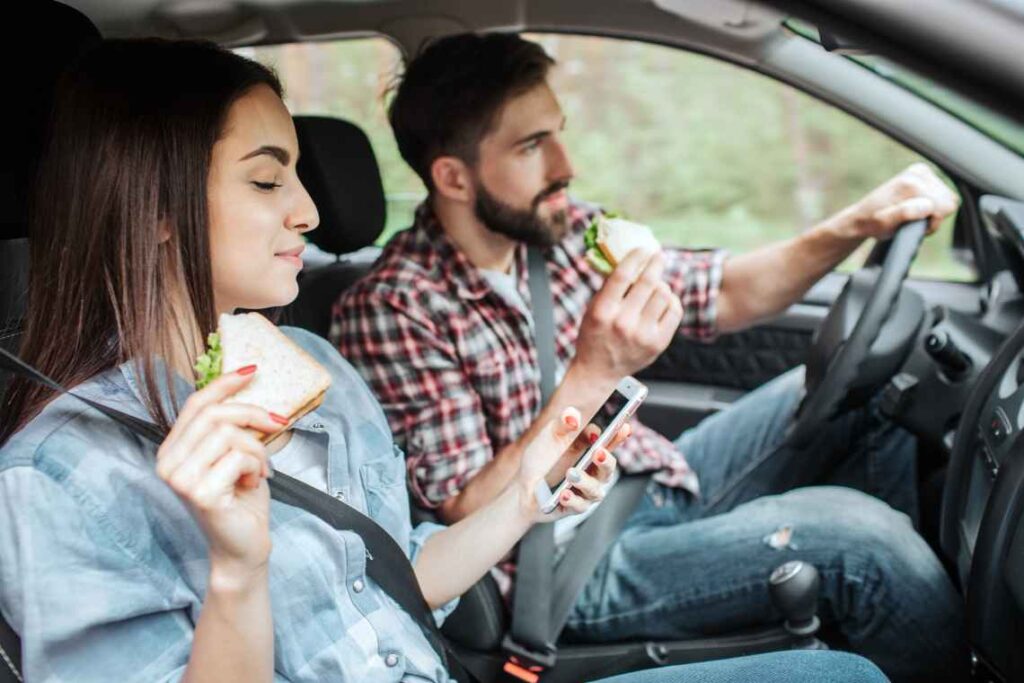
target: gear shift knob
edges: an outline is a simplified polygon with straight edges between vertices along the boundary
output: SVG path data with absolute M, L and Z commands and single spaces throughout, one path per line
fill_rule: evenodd
M 825 645 L 815 637 L 821 623 L 816 614 L 821 582 L 816 567 L 795 559 L 776 568 L 769 577 L 769 589 L 772 601 L 785 618 L 784 628 L 795 637 L 794 649 L 826 649 Z

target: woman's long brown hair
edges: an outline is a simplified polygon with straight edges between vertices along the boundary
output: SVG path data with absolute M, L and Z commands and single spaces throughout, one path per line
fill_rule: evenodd
M 282 95 L 280 82 L 268 68 L 207 42 L 149 40 L 109 40 L 88 52 L 58 85 L 48 140 L 39 169 L 30 216 L 30 272 L 28 313 L 20 349 L 21 358 L 69 388 L 130 360 L 136 364 L 145 405 L 156 423 L 168 429 L 173 419 L 161 397 L 154 359 L 173 357 L 175 349 L 194 353 L 194 339 L 216 328 L 208 226 L 207 187 L 213 145 L 222 136 L 231 104 L 260 83 Z M 0 416 L 0 445 L 38 414 L 55 395 L 50 388 L 16 377 L 8 389 Z M 176 297 L 191 308 L 195 329 L 178 329 L 179 312 L 171 310 Z M 173 393 L 172 370 L 167 363 L 165 384 Z

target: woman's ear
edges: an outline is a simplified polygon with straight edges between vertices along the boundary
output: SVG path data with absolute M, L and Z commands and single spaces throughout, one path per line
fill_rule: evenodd
M 171 238 L 171 230 L 169 221 L 166 219 L 161 219 L 157 227 L 158 243 L 162 244 L 166 243 Z
M 435 191 L 440 195 L 454 201 L 467 203 L 475 200 L 470 171 L 467 165 L 459 158 L 452 156 L 442 156 L 434 160 L 430 167 L 431 177 Z

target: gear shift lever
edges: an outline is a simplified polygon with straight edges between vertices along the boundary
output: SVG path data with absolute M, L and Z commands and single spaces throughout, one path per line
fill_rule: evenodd
M 816 636 L 820 626 L 820 621 L 816 614 L 820 585 L 820 577 L 814 566 L 795 559 L 778 567 L 769 576 L 769 588 L 772 601 L 785 617 L 784 627 L 794 638 L 793 649 L 829 649 Z

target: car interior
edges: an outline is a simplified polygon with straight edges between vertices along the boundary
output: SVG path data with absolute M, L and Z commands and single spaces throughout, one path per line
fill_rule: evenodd
M 784 83 L 852 115 L 936 164 L 953 183 L 963 202 L 946 241 L 975 276 L 969 282 L 919 278 L 910 270 L 923 238 L 924 223 L 907 225 L 892 241 L 875 245 L 858 271 L 830 273 L 783 315 L 747 330 L 701 344 L 680 338 L 639 377 L 652 390 L 638 417 L 670 438 L 788 369 L 804 364 L 806 397 L 791 434 L 804 439 L 837 413 L 880 392 L 884 414 L 918 436 L 921 532 L 939 555 L 964 596 L 975 681 L 1024 681 L 1024 491 L 1024 159 L 1024 127 L 1018 145 L 1008 144 L 942 106 L 867 69 L 848 57 L 895 43 L 890 55 L 918 68 L 930 40 L 949 40 L 932 18 L 921 21 L 921 41 L 875 30 L 869 2 L 850 2 L 831 12 L 820 3 L 654 0 L 516 0 L 512 2 L 263 0 L 259 3 L 165 3 L 152 0 L 71 0 L 65 4 L 42 4 L 23 19 L 26 34 L 60 37 L 35 46 L 42 59 L 25 65 L 19 103 L 26 126 L 38 128 L 58 73 L 74 52 L 100 35 L 107 38 L 152 36 L 206 38 L 231 47 L 297 44 L 369 35 L 385 36 L 408 58 L 430 37 L 465 31 L 543 31 L 567 35 L 614 36 L 711 56 Z M 487 575 L 467 594 L 443 628 L 466 667 L 483 680 L 498 680 L 511 657 L 518 657 L 520 680 L 573 681 L 629 670 L 836 642 L 828 629 L 808 634 L 793 626 L 813 614 L 814 581 L 790 582 L 779 589 L 777 603 L 786 619 L 767 627 L 677 641 L 582 645 L 555 641 L 542 653 L 510 640 L 511 616 L 493 580 Z M 295 115 L 301 154 L 299 174 L 321 213 L 320 227 L 306 236 L 325 257 L 301 273 L 299 298 L 279 313 L 279 321 L 329 337 L 331 308 L 338 295 L 368 271 L 379 253 L 389 206 L 374 145 L 358 124 L 326 115 Z M 26 297 L 29 239 L 22 196 L 7 197 L 0 243 L 0 346 L 16 354 Z M 983 80 L 967 78 L 970 59 L 949 67 L 950 86 L 984 106 L 997 102 L 1018 126 L 1024 120 L 1013 104 L 1024 100 L 1024 64 L 1006 64 Z M 978 3 L 971 20 L 998 27 L 987 47 L 998 61 L 1004 35 L 1024 40 L 1024 16 L 996 4 Z M 21 681 L 18 635 L 0 618 L 0 681 Z M 581 536 L 600 546 L 629 502 L 610 499 Z M 33 151 L 4 170 L 12 183 L 27 182 L 34 160 Z M 578 568 L 590 561 L 582 547 L 563 561 Z M 939 78 L 947 67 L 931 59 L 929 76 Z M 811 26 L 821 40 L 808 40 L 796 26 Z M 990 81 L 1002 73 L 1004 98 Z M 0 395 L 8 378 L 0 364 Z M 543 661 L 543 677 L 528 666 Z

